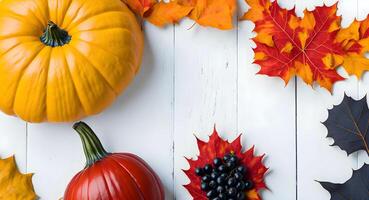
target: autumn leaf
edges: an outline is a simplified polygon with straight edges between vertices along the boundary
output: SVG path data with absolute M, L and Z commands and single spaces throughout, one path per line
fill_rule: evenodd
M 334 142 L 333 145 L 337 145 L 343 150 L 350 154 L 360 150 L 365 150 L 369 154 L 369 150 L 368 146 L 369 142 L 369 136 L 368 132 L 369 124 L 369 111 L 366 97 L 362 98 L 363 99 L 357 101 L 345 95 L 343 101 L 338 105 L 333 107 L 333 109 L 329 110 L 329 115 L 327 120 L 323 124 L 327 127 L 328 131 L 328 137 L 333 138 Z
M 248 200 L 262 200 L 258 192 L 263 189 L 267 189 L 264 180 L 264 176 L 268 169 L 264 165 L 262 162 L 264 156 L 254 156 L 254 147 L 253 147 L 245 152 L 242 152 L 241 139 L 241 135 L 236 139 L 230 143 L 220 138 L 215 128 L 214 131 L 210 138 L 208 142 L 200 141 L 202 140 L 197 139 L 197 143 L 200 153 L 197 160 L 191 159 L 187 159 L 191 167 L 187 170 L 184 170 L 184 172 L 190 180 L 191 182 L 184 186 L 189 192 L 192 196 L 194 200 L 207 200 L 206 193 L 200 187 L 201 182 L 201 178 L 195 174 L 195 169 L 201 167 L 209 163 L 213 163 L 214 158 L 221 158 L 228 154 L 234 155 L 239 159 L 239 164 L 245 168 L 248 173 L 246 174 L 246 178 L 252 181 L 254 186 L 251 190 L 248 190 L 245 194 Z
M 176 23 L 184 17 L 186 17 L 193 9 L 193 7 L 189 6 L 180 5 L 177 1 L 172 1 L 168 3 L 161 1 L 153 6 L 153 8 L 149 11 L 148 16 L 146 19 L 153 24 L 161 27 L 166 25 L 170 23 Z
M 36 195 L 33 188 L 32 181 L 32 174 L 28 174 L 24 175 L 19 172 L 16 166 L 14 157 L 11 157 L 4 160 L 0 159 L 0 199 L 5 200 L 36 200 Z
M 147 11 L 157 3 L 157 0 L 121 0 L 125 3 L 131 8 L 134 12 L 142 17 L 144 16 Z
M 261 68 L 258 74 L 280 77 L 287 83 L 292 77 L 296 75 L 302 78 L 307 84 L 312 85 L 315 81 L 321 86 L 331 91 L 332 85 L 337 81 L 345 79 L 336 72 L 336 68 L 343 63 L 342 57 L 345 53 L 341 43 L 335 40 L 338 31 L 340 27 L 341 18 L 336 15 L 337 5 L 329 6 L 317 7 L 313 12 L 305 11 L 303 18 L 297 17 L 294 11 L 283 9 L 278 5 L 277 1 L 271 2 L 268 0 L 246 0 L 250 8 L 241 19 L 246 20 L 250 20 L 255 23 L 255 31 L 258 35 L 253 39 L 257 46 L 254 50 L 255 54 L 255 61 Z
M 190 14 L 189 17 L 195 21 L 199 24 L 203 26 L 208 26 L 224 30 L 233 29 L 233 16 L 237 7 L 236 0 L 177 0 L 182 5 L 189 6 L 194 8 Z
M 331 200 L 364 200 L 368 199 L 369 183 L 369 165 L 364 163 L 363 167 L 362 167 L 358 170 L 353 171 L 353 175 L 352 176 L 349 180 L 342 184 L 338 184 L 327 182 L 320 182 L 320 183 L 324 189 L 325 188 L 331 195 Z
M 359 21 L 355 20 L 349 27 L 342 29 L 338 32 L 336 40 L 339 42 L 341 42 L 343 47 L 346 52 L 344 56 L 344 61 L 343 66 L 349 75 L 355 75 L 359 80 L 362 76 L 363 72 L 368 71 L 369 69 L 369 59 L 365 58 L 365 53 L 369 52 L 369 16 L 363 21 Z
M 195 21 L 199 24 L 203 26 L 208 26 L 224 30 L 233 29 L 233 17 L 237 7 L 236 0 L 172 0 L 168 2 L 153 0 L 121 0 L 125 3 L 137 14 L 155 25 L 161 27 L 166 25 L 170 23 L 176 23 L 180 20 L 185 17 L 189 17 Z

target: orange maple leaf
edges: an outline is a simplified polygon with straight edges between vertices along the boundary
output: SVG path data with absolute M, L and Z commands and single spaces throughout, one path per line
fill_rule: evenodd
M 369 70 L 369 59 L 365 57 L 365 53 L 369 52 L 369 16 L 363 21 L 359 21 L 355 20 L 349 27 L 342 29 L 338 32 L 336 40 L 341 43 L 346 53 L 343 57 L 344 62 L 343 66 L 349 75 L 355 75 L 359 80 L 364 72 Z
M 263 189 L 267 189 L 264 179 L 265 174 L 269 168 L 266 168 L 262 161 L 264 156 L 254 156 L 254 146 L 245 152 L 242 152 L 241 135 L 231 143 L 220 138 L 215 128 L 214 129 L 213 133 L 210 137 L 208 142 L 200 141 L 202 140 L 197 139 L 197 143 L 200 153 L 197 160 L 191 159 L 187 159 L 188 163 L 190 164 L 190 168 L 188 170 L 184 170 L 184 172 L 190 180 L 191 182 L 184 186 L 190 193 L 194 200 L 207 200 L 206 192 L 202 191 L 200 187 L 201 183 L 201 178 L 195 174 L 195 169 L 199 167 L 203 167 L 205 164 L 212 163 L 214 158 L 220 157 L 221 158 L 227 154 L 232 153 L 238 157 L 240 164 L 246 168 L 247 174 L 248 179 L 252 180 L 254 186 L 251 190 L 244 192 L 248 200 L 261 200 L 261 197 L 258 192 Z
M 142 17 L 146 14 L 145 13 L 157 3 L 157 0 L 121 0 L 125 3 L 131 8 L 134 12 Z
M 190 14 L 189 17 L 194 20 L 199 24 L 203 26 L 208 26 L 224 30 L 231 29 L 233 28 L 233 16 L 235 12 L 236 8 L 236 0 L 178 0 L 179 3 L 183 5 L 190 6 L 194 8 Z
M 149 21 L 155 25 L 159 26 L 163 26 L 170 23 L 176 23 L 180 20 L 185 17 L 189 17 L 194 20 L 199 24 L 203 26 L 208 26 L 224 30 L 233 29 L 233 16 L 237 7 L 236 0 L 174 0 L 167 3 L 163 1 L 158 2 L 157 0 L 121 0 L 125 3 L 137 14 L 145 18 Z
M 245 0 L 251 8 L 241 19 L 250 20 L 255 23 L 255 29 L 257 36 L 253 39 L 257 46 L 254 50 L 255 52 L 255 63 L 260 65 L 261 69 L 258 73 L 273 76 L 281 77 L 287 83 L 295 75 L 301 77 L 307 84 L 312 85 L 315 81 L 321 86 L 331 91 L 332 85 L 337 81 L 345 79 L 336 72 L 336 68 L 343 63 L 342 55 L 346 54 L 340 43 L 335 40 L 337 33 L 340 28 L 341 18 L 336 15 L 337 5 L 318 7 L 312 12 L 304 11 L 304 18 L 297 17 L 294 11 L 283 9 L 278 5 L 277 1 L 271 2 L 268 0 Z
M 172 1 L 168 3 L 162 1 L 152 6 L 154 7 L 150 10 L 146 19 L 153 24 L 161 27 L 170 23 L 176 23 L 181 19 L 186 16 L 193 10 L 193 6 L 187 6 L 179 4 L 177 1 Z

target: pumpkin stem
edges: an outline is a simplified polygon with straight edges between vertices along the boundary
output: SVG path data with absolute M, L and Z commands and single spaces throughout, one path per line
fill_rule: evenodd
M 86 123 L 82 122 L 78 122 L 73 125 L 73 127 L 78 133 L 82 141 L 83 145 L 84 152 L 86 157 L 86 164 L 85 168 L 86 168 L 94 164 L 95 162 L 99 161 L 105 157 L 110 154 L 104 149 L 104 148 L 98 138 L 94 132 Z
M 71 37 L 72 36 L 68 35 L 68 32 L 58 27 L 54 22 L 50 21 L 49 20 L 46 28 L 44 32 L 40 38 L 41 42 L 48 46 L 55 47 L 62 46 L 69 43 L 71 41 Z

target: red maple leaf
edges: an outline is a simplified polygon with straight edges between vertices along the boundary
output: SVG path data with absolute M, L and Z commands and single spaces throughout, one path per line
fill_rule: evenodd
M 262 162 L 264 155 L 260 156 L 254 156 L 254 146 L 245 152 L 242 152 L 241 135 L 231 143 L 220 138 L 215 128 L 208 142 L 204 142 L 197 138 L 197 143 L 200 153 L 197 160 L 190 159 L 186 158 L 190 165 L 190 169 L 182 171 L 187 175 L 191 182 L 184 186 L 190 193 L 194 200 L 207 200 L 206 193 L 201 190 L 200 186 L 201 182 L 201 178 L 195 174 L 195 169 L 199 167 L 203 167 L 204 165 L 212 162 L 214 158 L 221 157 L 227 154 L 231 153 L 237 156 L 240 160 L 240 164 L 244 166 L 248 171 L 247 175 L 247 179 L 252 180 L 254 187 L 253 189 L 246 192 L 247 200 L 262 200 L 258 192 L 263 189 L 267 188 L 264 180 L 264 176 L 268 169 L 264 165 Z
M 336 41 L 335 39 L 340 27 L 341 18 L 336 15 L 337 5 L 317 7 L 314 11 L 305 11 L 303 18 L 298 18 L 293 10 L 282 9 L 275 0 L 272 4 L 269 0 L 245 0 L 252 8 L 241 18 L 254 21 L 257 35 L 254 39 L 257 46 L 255 50 L 255 63 L 260 65 L 261 69 L 258 73 L 273 76 L 279 76 L 287 83 L 294 75 L 298 75 L 308 84 L 312 85 L 314 81 L 326 89 L 331 90 L 333 84 L 337 81 L 345 79 L 336 72 L 336 68 L 343 63 L 343 56 L 346 52 L 342 47 L 341 43 Z

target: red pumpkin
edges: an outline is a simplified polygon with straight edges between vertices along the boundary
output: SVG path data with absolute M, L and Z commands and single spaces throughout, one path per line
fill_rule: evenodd
M 74 129 L 78 132 L 81 138 L 86 158 L 86 165 L 85 169 L 76 174 L 67 187 L 64 196 L 64 200 L 164 200 L 165 198 L 163 187 L 159 178 L 146 162 L 137 156 L 129 153 L 109 153 L 105 151 L 101 143 L 95 134 L 89 126 L 83 122 L 79 122 L 74 125 Z

